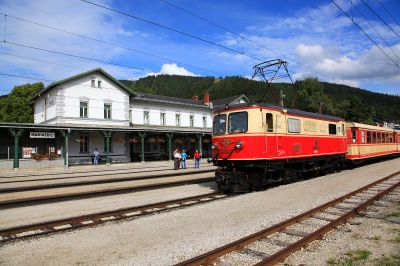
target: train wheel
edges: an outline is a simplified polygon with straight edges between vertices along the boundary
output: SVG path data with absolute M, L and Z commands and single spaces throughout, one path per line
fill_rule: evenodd
M 218 189 L 219 191 L 224 193 L 228 193 L 232 192 L 232 186 L 229 184 L 220 184 L 219 182 L 218 187 Z

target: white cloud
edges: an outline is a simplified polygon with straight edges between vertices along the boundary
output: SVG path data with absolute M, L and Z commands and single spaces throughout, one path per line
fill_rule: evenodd
M 189 71 L 182 67 L 179 67 L 177 64 L 173 63 L 171 64 L 163 64 L 160 71 L 160 74 L 174 75 L 189 76 L 199 76 Z
M 170 63 L 172 64 L 163 64 L 159 72 L 151 72 L 146 74 L 145 76 L 149 76 L 153 75 L 155 76 L 164 74 L 167 75 L 171 75 L 190 76 L 200 76 L 187 70 L 183 67 L 181 67 L 174 63 Z

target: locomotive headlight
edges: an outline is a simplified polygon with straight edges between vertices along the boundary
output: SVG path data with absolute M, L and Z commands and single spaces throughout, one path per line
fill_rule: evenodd
M 242 143 L 241 142 L 237 142 L 236 144 L 236 148 L 239 149 L 243 148 L 242 147 Z
M 214 150 L 217 148 L 215 144 L 212 144 L 211 148 Z

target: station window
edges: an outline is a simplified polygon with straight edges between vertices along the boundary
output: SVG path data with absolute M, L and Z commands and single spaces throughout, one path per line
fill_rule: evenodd
M 367 131 L 367 143 L 371 143 L 371 131 Z
M 288 119 L 288 132 L 291 133 L 300 133 L 301 129 L 301 128 L 300 120 L 299 119 L 289 118 Z
M 91 80 L 91 87 L 95 87 L 95 80 L 93 77 Z
M 160 116 L 160 125 L 165 125 L 166 123 L 166 113 L 161 113 Z
M 194 115 L 190 115 L 190 127 L 194 127 Z
M 104 119 L 111 119 L 111 104 L 104 104 Z
M 149 115 L 149 111 L 144 111 L 143 115 L 144 114 L 143 120 L 145 125 L 146 124 L 149 124 L 150 120 L 149 122 L 150 118 Z
M 221 134 L 225 134 L 226 130 L 226 115 L 224 114 L 220 115 L 218 115 L 214 117 L 213 126 L 213 134 L 216 135 Z
M 176 120 L 176 126 L 180 126 L 181 124 L 181 118 L 180 114 L 176 114 L 175 116 Z
M 204 128 L 207 127 L 207 117 L 205 116 L 203 116 L 203 121 L 202 119 L 203 123 L 203 126 Z
M 102 81 L 100 80 L 98 80 L 98 87 L 101 88 L 101 85 Z
M 81 135 L 83 136 L 80 136 L 80 153 L 87 153 L 89 150 L 89 136 L 85 135 Z
M 238 113 L 233 113 L 229 114 L 228 131 L 228 133 L 243 133 L 248 131 L 248 113 L 246 112 L 236 112 Z
M 81 101 L 80 104 L 80 117 L 83 118 L 87 118 L 88 116 L 88 102 L 85 102 Z
M 266 116 L 266 122 L 267 132 L 273 132 L 273 115 L 271 113 L 267 113 Z
M 329 129 L 328 127 L 329 131 L 329 134 L 332 135 L 336 135 L 337 133 L 337 131 L 336 124 L 329 124 Z
M 365 143 L 365 131 L 361 131 L 361 143 Z

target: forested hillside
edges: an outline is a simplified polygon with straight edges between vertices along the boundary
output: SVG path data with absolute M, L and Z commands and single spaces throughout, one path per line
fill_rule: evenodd
M 321 102 L 323 112 L 329 114 L 340 116 L 352 121 L 372 123 L 372 118 L 387 121 L 400 122 L 400 97 L 396 96 L 372 92 L 344 85 L 334 84 L 324 82 L 320 82 L 316 79 L 309 79 L 298 82 L 293 86 L 286 83 L 274 83 L 273 86 L 277 93 L 282 89 L 285 96 L 284 100 L 285 106 L 291 107 L 294 99 L 295 101 L 295 108 L 315 112 L 319 110 Z M 207 91 L 211 94 L 211 99 L 218 99 L 228 97 L 233 95 L 246 94 L 253 101 L 260 101 L 265 93 L 264 102 L 274 103 L 271 93 L 267 90 L 264 82 L 255 81 L 240 77 L 213 78 L 211 77 L 193 77 L 160 75 L 142 78 L 136 81 L 121 81 L 136 91 L 139 91 L 170 96 L 188 98 L 194 95 L 201 95 Z
M 290 107 L 295 102 L 294 108 L 315 112 L 322 108 L 323 113 L 339 116 L 351 121 L 367 123 L 373 123 L 373 119 L 377 119 L 391 122 L 400 123 L 400 97 L 372 92 L 343 85 L 320 82 L 316 79 L 307 79 L 300 82 L 296 82 L 294 86 L 286 83 L 274 83 L 273 88 L 278 94 L 281 89 L 285 95 L 284 102 L 285 106 Z M 159 75 L 142 78 L 136 81 L 121 80 L 134 91 L 186 98 L 190 98 L 194 95 L 200 96 L 205 92 L 209 92 L 212 99 L 219 99 L 235 95 L 246 94 L 253 101 L 258 101 L 264 97 L 264 102 L 274 103 L 272 96 L 265 83 L 251 80 L 240 77 L 232 77 L 220 78 Z M 33 122 L 33 95 L 43 87 L 43 83 L 34 83 L 14 87 L 13 91 L 8 95 L 0 97 L 0 122 Z

